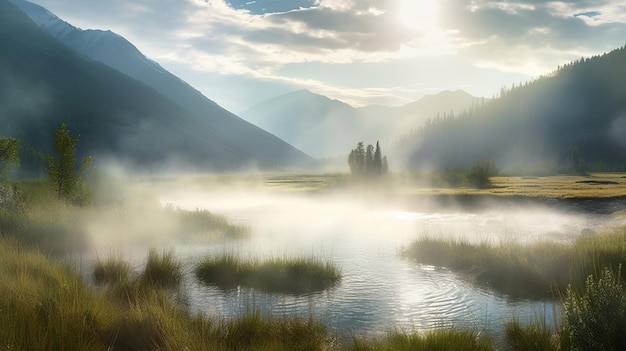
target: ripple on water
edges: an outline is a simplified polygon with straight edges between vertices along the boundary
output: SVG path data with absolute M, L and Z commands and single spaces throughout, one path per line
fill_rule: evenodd
M 348 338 L 355 333 L 378 333 L 399 327 L 409 330 L 422 330 L 454 325 L 492 332 L 501 332 L 502 322 L 515 317 L 533 319 L 546 314 L 549 322 L 554 309 L 550 303 L 526 301 L 513 301 L 475 288 L 449 270 L 416 264 L 398 257 L 397 251 L 400 246 L 406 245 L 427 227 L 438 234 L 463 229 L 488 236 L 509 226 L 515 226 L 516 234 L 536 238 L 546 234 L 539 231 L 540 224 L 550 223 L 550 230 L 560 229 L 563 223 L 572 224 L 559 215 L 535 213 L 532 222 L 524 221 L 524 217 L 518 213 L 450 214 L 372 211 L 368 209 L 343 208 L 339 206 L 327 209 L 312 201 L 282 203 L 271 202 L 258 207 L 258 212 L 247 210 L 241 213 L 235 208 L 229 210 L 228 215 L 251 225 L 254 229 L 251 240 L 179 247 L 179 254 L 192 261 L 208 253 L 238 252 L 243 256 L 312 255 L 331 260 L 341 269 L 343 277 L 340 283 L 327 291 L 301 296 L 262 293 L 250 289 L 240 288 L 226 291 L 199 283 L 190 275 L 187 281 L 190 308 L 214 315 L 227 317 L 239 315 L 254 309 L 280 316 L 313 316 L 322 320 L 333 330 Z M 286 216 L 287 208 L 299 207 L 298 215 Z

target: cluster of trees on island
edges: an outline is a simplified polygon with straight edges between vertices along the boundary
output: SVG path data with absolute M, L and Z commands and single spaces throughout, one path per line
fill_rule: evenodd
M 375 148 L 371 143 L 365 147 L 363 142 L 359 142 L 356 148 L 351 151 L 348 158 L 349 165 L 352 175 L 359 176 L 379 176 L 388 173 L 388 164 L 387 157 L 383 155 L 378 140 Z

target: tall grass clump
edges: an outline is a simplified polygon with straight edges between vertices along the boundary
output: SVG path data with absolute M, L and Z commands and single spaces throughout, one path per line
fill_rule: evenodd
M 118 258 L 110 256 L 105 259 L 97 261 L 94 267 L 93 276 L 94 282 L 97 284 L 108 284 L 126 281 L 130 278 L 131 270 L 130 264 Z
M 112 306 L 105 301 L 99 300 L 82 282 L 79 276 L 70 273 L 68 269 L 37 252 L 25 250 L 14 241 L 0 238 L 0 323 L 0 343 L 3 349 L 12 350 L 101 350 L 104 346 L 101 331 L 110 325 L 111 319 L 108 313 Z
M 584 291 L 580 293 L 568 287 L 563 303 L 565 325 L 572 348 L 576 350 L 626 350 L 626 286 L 620 275 L 620 270 L 616 271 L 606 267 L 597 277 L 590 275 L 586 281 Z
M 224 322 L 222 338 L 223 346 L 228 350 L 282 350 L 286 351 L 293 350 L 330 350 L 331 339 L 325 325 L 311 318 L 294 317 L 282 319 L 274 317 L 263 317 L 257 310 Z
M 558 292 L 559 288 L 565 288 L 569 280 L 570 255 L 567 245 L 551 242 L 541 242 L 530 245 L 509 242 L 492 245 L 486 242 L 475 244 L 461 240 L 424 237 L 415 241 L 401 251 L 403 257 L 415 260 L 423 264 L 446 267 L 456 271 L 467 273 L 479 285 L 516 297 L 532 298 L 555 297 Z
M 462 330 L 438 329 L 424 333 L 392 332 L 380 339 L 374 340 L 365 340 L 355 339 L 353 345 L 348 349 L 351 351 L 419 351 L 442 350 L 475 351 L 491 351 L 495 349 L 491 340 L 474 331 Z
M 182 263 L 178 261 L 172 251 L 164 251 L 160 253 L 155 249 L 150 249 L 148 254 L 145 268 L 142 277 L 147 283 L 163 287 L 173 287 L 179 284 L 183 275 L 183 270 Z
M 540 321 L 526 325 L 522 325 L 519 320 L 514 319 L 505 323 L 505 337 L 507 344 L 508 350 L 515 351 L 552 351 L 567 350 L 565 346 L 566 336 L 563 329 L 561 329 L 556 325 L 554 329 L 548 326 L 545 320 Z
M 341 279 L 341 274 L 338 268 L 331 263 L 313 258 L 273 258 L 265 261 L 255 260 L 244 260 L 232 255 L 225 255 L 217 257 L 206 257 L 198 263 L 195 270 L 196 278 L 207 284 L 213 284 L 227 289 L 241 285 L 269 292 L 299 294 L 320 291 L 330 287 Z

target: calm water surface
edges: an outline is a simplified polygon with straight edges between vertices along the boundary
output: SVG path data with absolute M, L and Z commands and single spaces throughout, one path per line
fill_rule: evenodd
M 528 242 L 540 239 L 570 240 L 580 234 L 583 229 L 597 230 L 609 224 L 606 217 L 575 215 L 538 208 L 501 211 L 496 208 L 477 213 L 462 211 L 411 211 L 385 203 L 371 204 L 347 199 L 309 198 L 289 195 L 177 194 L 162 197 L 161 202 L 187 209 L 205 209 L 227 216 L 231 221 L 252 227 L 252 237 L 244 240 L 202 241 L 180 244 L 176 248 L 177 254 L 191 264 L 207 254 L 233 253 L 242 257 L 313 256 L 329 260 L 339 266 L 343 275 L 341 282 L 327 291 L 301 296 L 267 294 L 249 289 L 241 288 L 226 291 L 199 283 L 191 275 L 185 280 L 190 308 L 214 315 L 229 317 L 254 309 L 277 316 L 313 316 L 322 320 L 334 331 L 346 338 L 354 334 L 378 334 L 392 329 L 421 330 L 444 326 L 468 327 L 495 334 L 500 333 L 503 322 L 515 317 L 531 321 L 547 316 L 549 322 L 553 321 L 554 307 L 551 302 L 513 300 L 473 287 L 460 276 L 445 269 L 421 265 L 399 258 L 398 251 L 420 235 L 463 238 L 464 240 L 498 242 L 502 240 Z

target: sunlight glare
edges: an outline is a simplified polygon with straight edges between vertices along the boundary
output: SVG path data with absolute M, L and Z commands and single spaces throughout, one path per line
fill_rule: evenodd
M 433 31 L 437 25 L 436 21 L 437 7 L 437 0 L 400 0 L 399 9 L 399 19 L 402 24 L 408 28 L 428 32 Z

